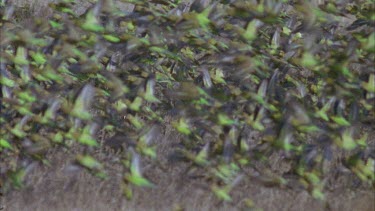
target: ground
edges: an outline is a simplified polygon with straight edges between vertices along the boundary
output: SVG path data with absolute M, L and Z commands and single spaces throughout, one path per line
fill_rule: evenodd
M 4 196 L 5 210 L 148 210 L 250 210 L 246 205 L 250 203 L 255 211 L 260 208 L 266 211 L 270 210 L 304 210 L 371 211 L 375 210 L 375 196 L 372 188 L 358 184 L 358 180 L 353 175 L 339 176 L 330 182 L 325 201 L 319 201 L 310 196 L 306 190 L 289 186 L 271 186 L 250 178 L 243 179 L 231 193 L 234 202 L 228 203 L 220 202 L 212 193 L 203 178 L 187 173 L 190 163 L 180 161 L 170 162 L 169 158 L 181 136 L 169 126 L 165 126 L 163 133 L 156 140 L 159 144 L 159 155 L 158 162 L 153 161 L 143 167 L 143 171 L 146 177 L 155 184 L 156 188 L 134 188 L 134 196 L 132 201 L 127 201 L 121 192 L 122 166 L 116 163 L 114 152 L 110 150 L 99 149 L 95 154 L 98 159 L 105 162 L 110 179 L 104 181 L 93 176 L 83 169 L 76 169 L 71 164 L 75 151 L 69 152 L 57 149 L 49 151 L 47 155 L 51 162 L 50 167 L 36 163 L 30 165 L 29 172 L 23 189 L 12 191 Z M 374 137 L 374 129 L 371 134 L 370 138 Z

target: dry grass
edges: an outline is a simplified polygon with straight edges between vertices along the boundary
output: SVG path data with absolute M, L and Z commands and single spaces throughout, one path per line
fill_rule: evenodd
M 52 11 L 48 6 L 48 4 L 52 2 L 57 2 L 53 0 L 9 0 L 19 9 L 16 9 L 16 15 L 20 16 L 18 18 L 22 20 L 27 19 L 30 17 L 40 17 L 45 18 L 51 15 L 52 15 Z M 78 0 L 74 2 L 78 5 L 75 7 L 73 11 L 74 11 L 76 15 L 82 15 L 89 7 L 93 5 L 90 1 L 84 0 Z M 134 6 L 130 4 L 120 2 L 115 0 L 114 2 L 117 8 L 121 9 L 123 11 L 132 11 L 134 8 Z
M 113 161 L 113 152 L 101 149 L 95 152 L 95 157 L 104 162 L 110 179 L 106 180 L 101 180 L 82 170 L 71 171 L 71 162 L 75 154 L 80 151 L 79 147 L 70 152 L 64 152 L 60 149 L 51 150 L 47 156 L 51 161 L 51 167 L 43 166 L 37 163 L 26 179 L 25 188 L 19 191 L 12 191 L 5 196 L 6 210 L 177 210 L 181 208 L 188 210 L 252 210 L 244 206 L 249 199 L 254 203 L 254 207 L 262 208 L 264 210 L 331 210 L 350 211 L 354 210 L 371 211 L 375 208 L 373 191 L 369 188 L 354 187 L 352 183 L 353 179 L 350 175 L 345 175 L 335 181 L 332 189 L 328 190 L 326 202 L 315 200 L 304 189 L 283 187 L 268 187 L 257 181 L 246 178 L 232 191 L 233 203 L 225 203 L 218 201 L 211 192 L 202 178 L 192 178 L 186 174 L 189 164 L 185 162 L 168 162 L 168 156 L 173 152 L 175 144 L 179 142 L 179 135 L 170 126 L 166 126 L 164 135 L 157 138 L 159 154 L 158 162 L 149 161 L 143 166 L 144 174 L 158 187 L 151 189 L 135 189 L 133 200 L 127 201 L 122 194 L 120 183 L 123 177 L 123 167 Z M 375 137 L 373 132 L 371 138 Z

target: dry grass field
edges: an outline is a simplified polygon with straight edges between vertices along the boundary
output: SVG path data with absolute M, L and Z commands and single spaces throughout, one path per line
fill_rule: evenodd
M 174 161 L 170 159 L 180 135 L 169 125 L 162 128 L 163 133 L 155 141 L 159 143 L 158 150 L 159 158 L 145 166 L 143 170 L 146 177 L 155 184 L 155 188 L 134 189 L 134 198 L 130 201 L 126 200 L 121 191 L 120 182 L 123 177 L 121 165 L 112 165 L 114 151 L 102 148 L 96 152 L 96 157 L 105 164 L 110 179 L 104 181 L 95 177 L 81 169 L 76 169 L 71 164 L 75 151 L 65 152 L 61 150 L 51 150 L 47 156 L 51 162 L 50 166 L 41 165 L 37 163 L 31 164 L 28 175 L 23 189 L 10 192 L 4 198 L 6 210 L 103 210 L 260 210 L 271 211 L 275 210 L 296 211 L 304 210 L 371 211 L 375 209 L 375 203 L 373 189 L 365 188 L 350 174 L 332 175 L 326 201 L 322 202 L 311 197 L 307 191 L 292 186 L 276 186 L 249 178 L 243 179 L 232 192 L 233 202 L 225 203 L 218 201 L 206 185 L 205 178 L 199 178 L 199 172 L 189 171 L 189 164 L 181 161 Z M 275 155 L 276 171 L 282 171 L 284 161 L 280 160 Z M 375 133 L 373 128 L 365 128 L 372 131 L 370 138 L 375 141 Z M 79 147 L 74 149 L 80 151 Z

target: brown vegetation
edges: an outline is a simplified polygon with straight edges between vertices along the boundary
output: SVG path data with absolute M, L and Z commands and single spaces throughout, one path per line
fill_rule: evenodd
M 151 189 L 135 189 L 133 200 L 126 200 L 119 185 L 123 177 L 123 166 L 112 161 L 115 152 L 111 149 L 99 149 L 94 156 L 107 165 L 109 179 L 104 181 L 73 165 L 73 157 L 77 153 L 73 151 L 49 150 L 47 157 L 50 161 L 50 167 L 36 163 L 30 164 L 30 172 L 25 180 L 26 184 L 23 189 L 11 192 L 5 196 L 5 202 L 6 210 L 116 210 L 260 210 L 268 211 L 277 210 L 293 211 L 308 210 L 357 211 L 371 211 L 375 209 L 374 193 L 372 189 L 360 184 L 359 180 L 349 173 L 330 176 L 330 185 L 326 201 L 315 200 L 306 190 L 292 184 L 284 186 L 279 186 L 266 181 L 253 180 L 249 178 L 242 180 L 232 192 L 233 202 L 229 203 L 220 202 L 213 194 L 204 179 L 199 176 L 199 171 L 194 171 L 187 162 L 171 160 L 171 156 L 174 152 L 179 141 L 180 134 L 174 131 L 172 127 L 168 125 L 163 128 L 164 134 L 159 136 L 155 141 L 160 144 L 158 149 L 160 157 L 156 161 L 148 162 L 143 171 L 146 177 L 157 186 Z M 274 156 L 273 172 L 283 172 L 283 166 L 288 165 L 278 156 Z M 374 127 L 364 129 L 372 131 L 370 138 L 375 141 Z M 74 149 L 80 151 L 79 147 Z

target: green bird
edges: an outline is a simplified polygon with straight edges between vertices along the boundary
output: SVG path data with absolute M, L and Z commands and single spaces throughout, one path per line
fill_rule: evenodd
M 140 157 L 131 147 L 132 159 L 130 169 L 130 173 L 126 174 L 125 176 L 125 180 L 130 183 L 140 187 L 154 187 L 156 186 L 142 176 L 140 162 Z

